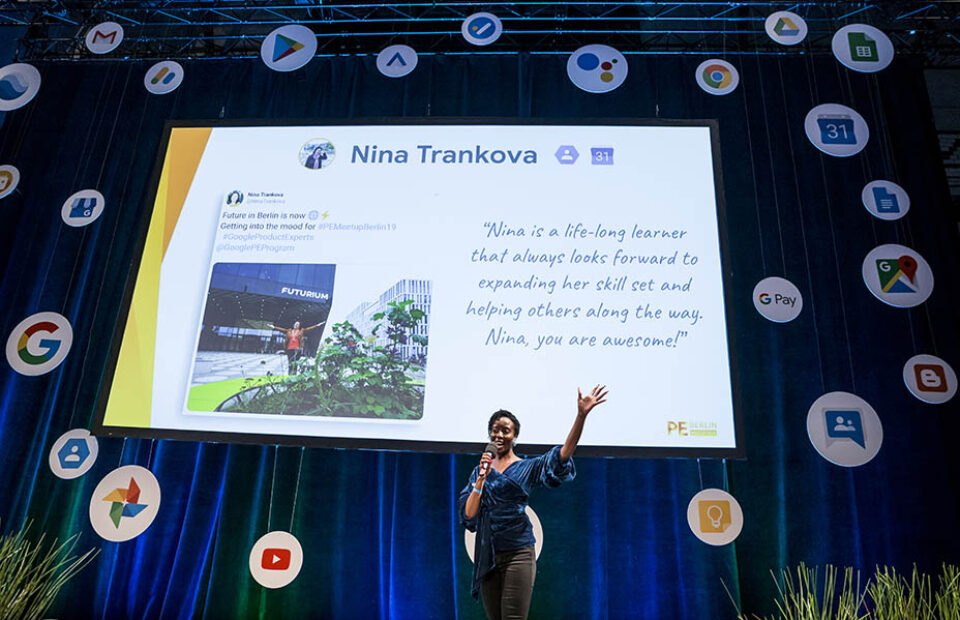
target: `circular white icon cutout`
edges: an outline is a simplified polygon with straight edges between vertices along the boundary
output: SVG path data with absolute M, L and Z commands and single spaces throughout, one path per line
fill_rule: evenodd
M 496 41 L 502 33 L 502 23 L 500 19 L 492 13 L 486 12 L 478 12 L 469 16 L 462 22 L 461 29 L 462 35 L 466 41 L 474 45 L 481 46 L 489 45 Z
M 15 166 L 9 165 L 0 165 L 0 200 L 13 192 L 16 188 L 20 179 L 20 172 Z
M 87 33 L 85 37 L 85 46 L 92 54 L 105 54 L 110 52 L 117 48 L 122 42 L 124 35 L 123 27 L 118 23 L 110 21 L 103 22 L 91 28 Z
M 397 78 L 405 76 L 412 72 L 416 68 L 418 61 L 418 56 L 415 50 L 410 46 L 401 44 L 397 44 L 386 47 L 378 54 L 376 64 L 378 69 L 383 75 L 393 78 Z
M 72 479 L 82 476 L 92 467 L 96 460 L 98 453 L 98 440 L 86 429 L 79 428 L 70 430 L 60 436 L 54 443 L 49 453 L 48 462 L 51 471 L 58 477 L 62 479 Z
M 260 51 L 261 58 L 266 66 L 274 71 L 283 72 L 293 71 L 302 67 L 312 60 L 317 49 L 317 41 L 315 33 L 305 26 L 292 24 L 280 27 L 269 33 L 262 43 Z
M 838 104 L 827 103 L 819 105 L 810 110 L 805 119 L 805 131 L 808 138 L 814 146 L 826 154 L 838 157 L 848 157 L 859 153 L 866 145 L 869 139 L 869 128 L 861 115 L 851 108 Z
M 302 568 L 303 560 L 303 551 L 298 539 L 288 532 L 278 530 L 267 533 L 258 539 L 251 550 L 249 558 L 249 569 L 252 576 L 257 583 L 266 588 L 275 589 L 286 586 L 296 578 Z
M 34 376 L 45 374 L 58 367 L 67 355 L 71 347 L 73 336 L 71 324 L 66 318 L 55 312 L 41 312 L 32 315 L 23 320 L 11 331 L 6 344 L 6 356 L 9 364 L 17 372 L 23 375 Z
M 90 500 L 89 515 L 91 523 L 98 535 L 109 541 L 120 542 L 132 539 L 144 532 L 152 523 L 158 512 L 161 496 L 159 484 L 151 471 L 136 465 L 128 465 L 117 468 L 105 476 L 95 488 Z
M 91 189 L 87 189 L 76 192 L 64 202 L 61 211 L 62 220 L 68 225 L 74 227 L 83 227 L 97 220 L 103 212 L 105 205 L 105 199 L 99 191 Z
M 160 95 L 170 93 L 180 86 L 184 77 L 184 71 L 182 66 L 175 61 L 168 61 L 157 62 L 149 68 L 144 75 L 143 84 L 147 91 L 151 93 Z
M 567 73 L 569 78 L 578 88 L 591 93 L 603 93 L 611 91 L 622 85 L 628 74 L 628 65 L 626 59 L 621 52 L 610 46 L 599 44 L 590 44 L 577 49 L 569 58 L 567 64 Z
M 883 439 L 883 429 L 879 417 L 869 403 L 853 393 L 838 391 L 825 394 L 818 398 L 809 409 L 807 419 L 807 430 L 809 439 L 819 454 L 831 463 L 846 467 L 854 467 L 862 465 L 873 459 L 880 450 Z
M 720 546 L 728 544 L 737 538 L 742 531 L 743 523 L 743 513 L 739 504 L 733 496 L 721 489 L 709 488 L 701 491 L 695 495 L 688 504 L 687 517 L 689 527 L 695 536 L 705 543 L 716 546 Z
M 924 302 L 931 294 L 934 284 L 934 278 L 930 267 L 920 254 L 909 248 L 898 244 L 886 244 L 877 247 L 870 251 L 862 263 L 862 275 L 866 286 L 875 297 L 889 305 L 900 308 L 914 307 Z
M 709 94 L 722 96 L 733 92 L 739 84 L 739 73 L 733 65 L 721 59 L 714 58 L 702 62 L 697 68 L 695 74 L 696 81 L 700 88 Z
M 530 520 L 535 539 L 535 556 L 539 559 L 543 546 L 543 532 L 542 525 L 538 517 L 529 504 L 525 509 L 525 513 Z M 471 562 L 476 562 L 474 557 L 476 533 L 465 529 L 464 538 L 464 542 L 466 551 Z
M 903 379 L 909 391 L 917 398 L 925 403 L 939 404 L 949 401 L 956 394 L 958 382 L 956 373 L 948 363 L 936 356 L 924 354 L 911 357 L 904 366 Z
M 41 83 L 41 77 L 39 71 L 31 65 L 24 63 L 13 63 L 0 68 L 0 111 L 10 111 L 22 107 L 31 101 L 39 90 Z
M 768 36 L 774 41 L 782 45 L 790 46 L 801 43 L 805 38 L 808 32 L 808 27 L 805 21 L 797 14 L 787 11 L 779 11 L 769 15 L 765 21 L 765 30 Z
M 891 62 L 894 56 L 894 48 L 889 38 L 877 28 L 863 24 L 851 24 L 842 28 L 836 32 L 832 40 L 832 50 L 835 57 L 841 64 L 855 71 L 866 73 L 871 73 L 879 71 L 887 67 Z
M 761 280 L 755 287 L 753 293 L 753 303 L 758 312 L 765 318 L 776 323 L 786 323 L 796 318 L 802 310 L 803 303 L 802 296 L 798 288 L 791 281 L 778 277 L 769 277 Z
M 877 218 L 885 220 L 895 220 L 904 216 L 910 208 L 909 196 L 903 188 L 897 184 L 886 180 L 876 180 L 870 182 L 863 188 L 861 196 L 862 202 L 866 209 Z

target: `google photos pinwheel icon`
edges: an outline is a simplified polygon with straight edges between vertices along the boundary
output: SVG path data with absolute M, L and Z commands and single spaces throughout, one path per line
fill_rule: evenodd
M 127 465 L 114 470 L 102 479 L 91 496 L 89 510 L 91 523 L 98 535 L 107 540 L 117 542 L 129 540 L 143 533 L 152 523 L 158 511 L 160 503 L 160 489 L 157 480 L 149 470 L 135 465 Z

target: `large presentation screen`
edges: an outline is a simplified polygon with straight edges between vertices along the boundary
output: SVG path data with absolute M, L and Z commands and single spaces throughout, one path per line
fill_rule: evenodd
M 94 433 L 148 437 L 437 451 L 476 451 L 486 440 L 487 419 L 497 409 L 511 410 L 523 423 L 518 442 L 531 452 L 563 442 L 576 414 L 577 389 L 606 384 L 611 395 L 588 419 L 577 454 L 600 456 L 742 456 L 725 292 L 724 235 L 715 124 L 708 122 L 579 121 L 575 123 L 419 121 L 376 124 L 270 125 L 171 123 L 162 142 L 139 260 L 133 267 L 102 394 Z

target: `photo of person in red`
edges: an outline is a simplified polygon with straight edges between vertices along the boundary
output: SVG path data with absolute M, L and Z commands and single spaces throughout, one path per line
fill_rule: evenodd
M 301 323 L 297 320 L 291 328 L 281 328 L 271 324 L 267 325 L 271 330 L 283 333 L 286 339 L 285 347 L 284 351 L 288 359 L 288 366 L 292 371 L 294 362 L 301 358 L 303 350 L 303 336 L 305 332 L 315 329 L 323 325 L 325 321 L 316 324 L 305 328 L 301 328 Z

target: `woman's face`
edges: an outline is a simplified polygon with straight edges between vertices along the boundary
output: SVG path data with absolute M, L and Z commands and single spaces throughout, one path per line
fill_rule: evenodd
M 516 437 L 514 423 L 510 418 L 502 417 L 495 421 L 490 431 L 490 436 L 491 442 L 497 445 L 497 449 L 498 457 L 509 454 L 513 446 Z

